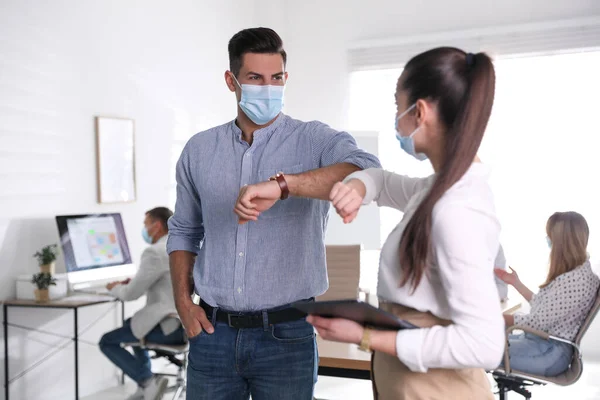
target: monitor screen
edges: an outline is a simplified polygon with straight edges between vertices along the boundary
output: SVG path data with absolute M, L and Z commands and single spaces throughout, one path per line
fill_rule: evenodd
M 125 232 L 120 214 L 100 214 L 61 216 L 56 217 L 67 272 L 74 272 L 127 264 L 131 264 L 132 262 Z

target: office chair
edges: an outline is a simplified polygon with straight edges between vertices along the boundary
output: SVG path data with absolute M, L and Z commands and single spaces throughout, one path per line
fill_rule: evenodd
M 326 292 L 316 298 L 317 301 L 321 301 L 347 299 L 358 299 L 360 291 L 359 284 L 360 274 L 361 245 L 326 245 L 326 259 L 329 287 Z
M 578 381 L 582 374 L 583 368 L 582 354 L 580 348 L 581 340 L 596 316 L 600 308 L 600 289 L 596 296 L 595 302 L 573 342 L 550 335 L 547 333 L 517 325 L 507 328 L 507 335 L 515 330 L 519 330 L 536 335 L 546 340 L 554 340 L 569 344 L 574 347 L 573 359 L 568 369 L 561 374 L 555 377 L 546 377 L 534 375 L 512 369 L 511 370 L 508 347 L 505 348 L 504 361 L 504 367 L 491 371 L 491 373 L 498 386 L 500 400 L 506 400 L 508 392 L 513 391 L 520 394 L 526 399 L 531 399 L 532 395 L 527 388 L 531 386 L 551 384 L 562 386 L 566 386 L 571 385 Z
M 138 347 L 153 352 L 151 359 L 164 358 L 177 367 L 177 373 L 158 373 L 157 376 L 173 377 L 177 378 L 175 384 L 167 388 L 167 393 L 171 392 L 175 392 L 175 393 L 171 400 L 179 400 L 186 388 L 186 375 L 189 345 L 190 344 L 186 343 L 179 345 L 168 345 L 152 343 L 149 343 L 142 340 L 138 342 L 127 342 L 121 343 L 121 347 Z

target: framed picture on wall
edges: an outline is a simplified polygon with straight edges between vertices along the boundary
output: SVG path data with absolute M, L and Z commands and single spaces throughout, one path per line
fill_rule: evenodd
M 136 200 L 135 155 L 135 127 L 134 120 L 130 119 L 99 116 L 95 118 L 96 128 L 97 168 L 98 203 L 121 203 L 132 202 Z

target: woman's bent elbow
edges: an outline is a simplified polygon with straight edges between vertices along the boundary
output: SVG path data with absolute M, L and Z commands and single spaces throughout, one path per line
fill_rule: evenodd
M 485 344 L 483 344 L 481 354 L 481 367 L 487 370 L 491 370 L 496 368 L 501 362 L 504 352 L 506 343 L 505 336 L 504 332 L 501 330 L 499 334 L 495 334 L 489 337 Z

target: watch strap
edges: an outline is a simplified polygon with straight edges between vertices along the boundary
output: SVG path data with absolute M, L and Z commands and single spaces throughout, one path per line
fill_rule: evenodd
M 365 327 L 363 331 L 363 335 L 359 346 L 359 349 L 366 352 L 371 352 L 371 335 L 372 329 Z
M 277 182 L 279 186 L 281 191 L 281 195 L 280 199 L 283 200 L 287 199 L 289 196 L 289 188 L 283 172 L 279 172 L 274 176 L 269 179 Z

